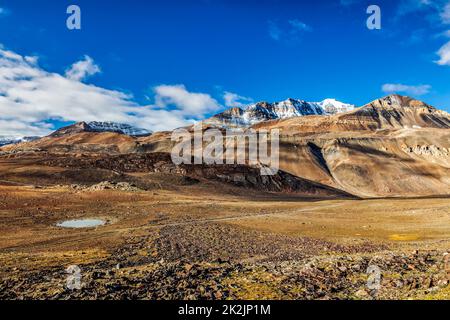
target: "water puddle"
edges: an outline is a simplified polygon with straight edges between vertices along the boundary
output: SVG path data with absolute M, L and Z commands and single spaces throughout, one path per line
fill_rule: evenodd
M 102 226 L 106 224 L 106 221 L 105 221 L 98 219 L 80 219 L 76 220 L 68 220 L 57 224 L 58 227 L 69 228 L 91 228 L 99 226 Z

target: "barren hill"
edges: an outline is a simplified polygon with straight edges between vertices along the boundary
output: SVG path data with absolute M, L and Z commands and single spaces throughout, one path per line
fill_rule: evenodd
M 254 128 L 277 128 L 288 134 L 310 134 L 314 133 L 321 134 L 325 132 L 373 131 L 380 130 L 386 130 L 406 128 L 431 128 L 450 129 L 450 115 L 446 112 L 439 110 L 421 101 L 412 99 L 408 97 L 396 95 L 390 95 L 348 112 L 331 116 L 315 116 L 299 117 L 280 120 L 263 122 L 255 125 Z
M 429 196 L 450 195 L 450 115 L 423 102 L 394 94 L 374 101 L 364 106 L 348 112 L 329 116 L 304 116 L 272 121 L 264 121 L 253 126 L 254 129 L 279 129 L 281 133 L 280 140 L 280 169 L 296 177 L 310 181 L 362 197 L 380 197 Z M 91 132 L 82 123 L 70 127 L 64 128 L 49 136 L 36 141 L 3 147 L 0 151 L 5 153 L 40 152 L 56 154 L 74 154 L 77 158 L 81 153 L 85 156 L 121 154 L 165 152 L 170 153 L 174 143 L 170 140 L 171 132 L 158 132 L 146 137 L 136 137 L 114 132 Z M 228 176 L 233 174 L 221 167 L 215 167 L 215 172 L 220 176 L 220 170 L 225 170 Z
M 282 133 L 280 160 L 282 169 L 295 175 L 323 183 L 363 197 L 408 196 L 450 194 L 450 115 L 420 101 L 396 95 L 392 95 L 372 102 L 354 111 L 330 117 L 307 117 L 267 122 L 256 125 L 256 129 L 280 129 Z

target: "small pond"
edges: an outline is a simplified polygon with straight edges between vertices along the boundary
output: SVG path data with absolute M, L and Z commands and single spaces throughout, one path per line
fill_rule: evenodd
M 69 220 L 61 222 L 57 224 L 58 227 L 69 228 L 91 228 L 104 225 L 106 224 L 106 222 L 102 220 L 98 219 L 79 219 L 75 220 Z

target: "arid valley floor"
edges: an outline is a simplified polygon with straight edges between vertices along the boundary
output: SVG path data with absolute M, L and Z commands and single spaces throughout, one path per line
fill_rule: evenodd
M 7 299 L 317 299 L 450 299 L 450 293 L 445 260 L 450 244 L 450 211 L 448 198 L 377 199 L 370 200 L 300 197 L 258 192 L 212 182 L 195 183 L 158 173 L 130 174 L 120 178 L 147 187 L 118 190 L 107 187 L 82 189 L 82 173 L 75 174 L 70 170 L 43 168 L 25 161 L 1 158 L 0 164 L 4 173 L 0 179 L 0 299 Z M 89 229 L 66 229 L 55 226 L 60 221 L 80 218 L 98 218 L 108 221 L 106 225 Z M 82 290 L 69 290 L 66 286 L 66 267 L 77 264 L 82 270 Z M 367 269 L 371 264 L 380 268 L 381 280 L 379 291 L 367 289 Z M 104 181 L 103 170 L 96 173 L 89 171 L 89 176 Z M 69 181 L 51 180 L 52 175 L 66 177 Z M 45 184 L 36 184 L 37 179 Z

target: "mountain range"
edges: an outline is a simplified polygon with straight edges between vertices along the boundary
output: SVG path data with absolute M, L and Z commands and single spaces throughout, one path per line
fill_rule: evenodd
M 308 102 L 301 100 L 289 98 L 288 100 L 273 103 L 265 102 L 259 102 L 248 106 L 244 108 L 234 107 L 203 121 L 207 124 L 224 127 L 247 127 L 262 122 L 270 120 L 285 119 L 295 117 L 315 115 L 331 115 L 351 111 L 355 109 L 354 105 L 343 103 L 333 99 L 326 99 L 320 102 Z
M 312 103 L 290 98 L 284 101 L 272 103 L 264 102 L 260 102 L 250 105 L 243 109 L 238 107 L 229 109 L 204 121 L 205 123 L 222 127 L 247 127 L 264 121 L 309 115 L 330 115 L 350 111 L 354 109 L 355 105 L 346 104 L 333 99 L 326 99 L 320 102 Z M 55 137 L 65 135 L 70 133 L 91 132 L 112 132 L 134 137 L 142 137 L 151 135 L 153 132 L 147 129 L 138 128 L 128 124 L 113 122 L 108 122 L 93 121 L 89 122 L 79 122 L 59 129 L 50 135 Z M 39 139 L 41 137 L 23 137 L 19 138 L 3 137 L 0 136 L 0 146 L 24 142 L 28 142 Z
M 152 131 L 142 128 L 138 128 L 128 124 L 112 122 L 105 122 L 94 121 L 90 122 L 80 122 L 73 125 L 67 126 L 57 130 L 51 136 L 59 136 L 71 133 L 88 132 L 112 132 L 127 135 L 133 137 L 139 137 L 151 135 Z
M 280 133 L 280 170 L 290 176 L 359 197 L 406 197 L 450 195 L 450 115 L 421 101 L 403 96 L 391 95 L 373 101 L 359 108 L 337 102 L 317 104 L 291 99 L 277 103 L 257 103 L 246 108 L 233 108 L 209 119 L 205 128 L 212 126 L 228 127 L 243 126 L 255 129 L 278 129 Z M 56 156 L 73 157 L 72 165 L 77 165 L 80 157 L 104 157 L 107 162 L 114 156 L 120 157 L 122 168 L 155 168 L 154 163 L 150 166 L 141 160 L 125 160 L 132 155 L 170 154 L 175 142 L 171 141 L 171 132 L 156 132 L 152 134 L 135 134 L 145 132 L 118 125 L 101 125 L 81 122 L 58 130 L 49 136 L 33 141 L 0 147 L 0 154 Z M 240 169 L 233 174 L 233 167 L 196 170 L 183 168 L 177 169 L 165 160 L 159 160 L 159 172 L 198 172 L 209 172 L 207 177 L 211 179 L 211 173 L 227 181 L 265 181 L 258 178 L 242 175 L 246 170 Z M 89 167 L 100 165 L 98 160 L 90 162 Z M 108 169 L 114 168 L 114 163 L 108 163 Z
M 0 147 L 5 145 L 16 144 L 24 142 L 30 142 L 36 140 L 41 138 L 38 136 L 34 136 L 16 137 L 0 136 Z

